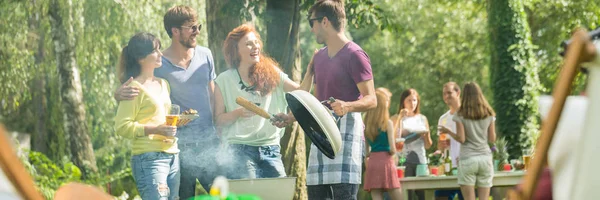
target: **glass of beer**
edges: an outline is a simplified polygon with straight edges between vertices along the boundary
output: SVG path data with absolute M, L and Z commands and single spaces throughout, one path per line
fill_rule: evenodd
M 526 148 L 528 149 L 523 149 L 523 160 L 524 170 L 527 170 L 531 159 L 532 153 L 532 149 Z
M 166 125 L 171 126 L 177 126 L 178 118 L 179 120 L 180 110 L 180 106 L 179 106 L 175 104 L 172 104 L 166 108 L 168 108 L 166 115 Z
M 444 141 L 450 139 L 448 138 L 446 133 L 440 133 L 439 138 L 440 141 Z
M 396 138 L 395 144 L 397 151 L 402 151 L 404 144 L 405 138 Z

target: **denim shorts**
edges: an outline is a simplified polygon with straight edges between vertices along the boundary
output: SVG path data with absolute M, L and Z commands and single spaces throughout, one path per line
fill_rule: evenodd
M 132 156 L 132 172 L 138 190 L 142 199 L 147 200 L 170 200 L 179 199 L 180 174 L 178 154 L 173 154 L 161 152 L 150 152 Z
M 254 146 L 239 144 L 230 144 L 228 151 L 231 158 L 225 160 L 229 161 L 226 165 L 228 169 L 227 177 L 231 179 L 241 179 L 266 178 L 285 177 L 286 175 L 284 166 L 281 159 L 280 146 L 276 145 L 264 146 Z

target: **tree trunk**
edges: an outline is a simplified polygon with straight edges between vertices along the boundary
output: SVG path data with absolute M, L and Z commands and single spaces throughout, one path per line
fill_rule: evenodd
M 301 81 L 302 77 L 301 61 L 299 41 L 300 0 L 267 0 L 267 18 L 266 23 L 267 31 L 266 50 L 273 58 L 279 62 L 281 68 L 289 75 L 291 79 L 297 82 Z M 282 157 L 288 176 L 297 177 L 296 188 L 294 199 L 307 199 L 306 184 L 306 153 L 304 133 L 298 124 L 296 123 L 286 129 L 285 136 L 281 139 L 282 153 Z
M 527 22 L 527 18 L 522 1 L 516 0 L 488 0 L 487 8 L 489 29 L 491 42 L 491 86 L 493 90 L 494 98 L 493 104 L 497 115 L 496 125 L 498 134 L 505 137 L 508 141 L 508 151 L 512 158 L 521 156 L 521 149 L 530 146 L 534 136 L 538 134 L 537 107 L 538 97 L 540 88 L 537 73 L 538 64 L 536 63 L 532 49 L 531 36 Z
M 41 70 L 41 73 L 37 73 L 36 78 L 34 78 L 31 89 L 33 106 L 33 110 L 35 114 L 36 121 L 31 142 L 31 150 L 39 152 L 49 156 L 49 147 L 48 143 L 49 141 L 46 123 L 47 113 L 47 105 L 46 80 L 47 72 L 46 74 L 45 69 L 41 64 L 45 56 L 44 46 L 45 42 L 45 36 L 44 32 L 40 27 L 40 14 L 38 8 L 34 6 L 38 12 L 30 16 L 29 23 L 30 30 L 35 30 L 37 34 L 37 51 L 34 56 L 35 57 L 34 68 Z M 32 2 L 35 6 L 38 2 L 35 0 Z
M 67 0 L 63 3 L 58 0 L 51 0 L 49 9 L 49 13 L 51 26 L 51 33 L 55 51 L 59 78 L 59 82 L 60 96 L 62 100 L 62 110 L 64 114 L 64 128 L 69 140 L 71 152 L 71 161 L 81 169 L 84 180 L 92 173 L 96 172 L 97 168 L 92 145 L 85 117 L 85 112 L 80 77 L 74 51 L 75 48 L 74 43 L 75 36 L 73 34 L 72 17 L 73 9 L 71 0 Z
M 209 48 L 212 52 L 215 64 L 215 70 L 217 74 L 227 69 L 228 67 L 224 59 L 222 51 L 223 43 L 229 32 L 234 28 L 242 24 L 244 20 L 240 15 L 239 11 L 244 10 L 248 4 L 247 0 L 207 0 L 206 7 L 208 40 Z

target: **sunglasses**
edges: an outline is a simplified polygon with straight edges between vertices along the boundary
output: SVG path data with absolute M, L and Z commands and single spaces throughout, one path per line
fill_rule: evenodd
M 200 31 L 202 27 L 202 25 L 200 24 L 196 25 L 190 26 L 182 26 L 180 27 L 186 28 L 190 28 L 193 32 Z
M 309 19 L 309 24 L 312 29 L 313 26 L 313 21 L 318 20 L 319 20 L 319 21 L 323 19 L 325 17 L 319 17 L 315 18 Z

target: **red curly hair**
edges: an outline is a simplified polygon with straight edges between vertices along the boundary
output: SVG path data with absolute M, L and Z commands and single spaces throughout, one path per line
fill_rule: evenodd
M 276 87 L 280 80 L 278 63 L 274 60 L 260 51 L 259 62 L 250 68 L 249 72 L 249 76 L 255 87 L 255 90 L 260 92 L 263 96 L 268 94 Z M 264 45 L 258 33 L 252 24 L 243 24 L 233 29 L 228 35 L 223 44 L 223 55 L 228 65 L 233 68 L 238 68 L 240 64 L 241 60 L 239 53 L 238 44 L 244 36 L 250 33 L 254 33 L 256 36 L 261 47 Z

